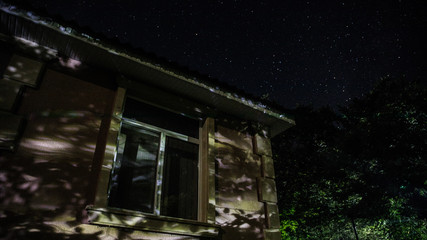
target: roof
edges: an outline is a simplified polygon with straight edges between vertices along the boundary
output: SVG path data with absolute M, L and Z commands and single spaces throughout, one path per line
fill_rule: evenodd
M 211 109 L 246 120 L 258 122 L 269 127 L 272 137 L 296 124 L 293 119 L 284 109 L 278 110 L 254 97 L 244 93 L 240 90 L 234 89 L 218 81 L 180 67 L 144 53 L 135 49 L 129 49 L 121 44 L 110 44 L 108 40 L 95 38 L 85 33 L 79 32 L 73 28 L 58 23 L 48 18 L 42 18 L 30 12 L 21 10 L 0 0 L 0 34 L 10 37 L 24 39 L 55 50 L 69 57 L 100 68 L 116 69 L 117 73 L 126 77 L 144 82 L 156 87 L 170 91 L 178 95 L 189 96 L 195 101 L 207 105 Z

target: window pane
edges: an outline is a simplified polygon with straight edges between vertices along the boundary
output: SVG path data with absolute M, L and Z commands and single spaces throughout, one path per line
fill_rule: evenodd
M 23 120 L 21 116 L 0 111 L 0 150 L 3 149 L 13 150 L 16 146 L 18 137 L 20 132 L 20 130 L 22 127 Z
M 127 97 L 123 117 L 136 120 L 145 123 L 159 127 L 165 129 L 186 135 L 194 138 L 198 138 L 199 130 L 199 121 L 194 119 L 189 118 L 182 115 L 171 112 L 161 109 L 155 107 L 138 101 Z
M 21 90 L 21 85 L 20 83 L 4 79 L 0 79 L 0 109 L 6 110 L 8 111 L 12 111 L 14 106 L 16 105 L 17 96 L 20 94 Z
M 198 192 L 198 145 L 176 139 L 171 137 L 167 137 L 165 154 L 163 180 L 161 210 L 161 215 L 197 220 Z
M 156 172 L 157 156 L 159 148 L 160 137 L 158 133 L 149 131 L 123 124 L 119 140 L 119 144 L 117 157 L 113 171 L 110 185 L 109 206 L 145 212 L 153 213 L 153 207 Z

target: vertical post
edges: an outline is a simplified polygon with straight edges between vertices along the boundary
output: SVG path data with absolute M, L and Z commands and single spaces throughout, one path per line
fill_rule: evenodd
M 115 156 L 118 135 L 120 128 L 120 121 L 122 114 L 125 95 L 126 90 L 123 88 L 118 88 L 116 93 L 115 100 L 113 106 L 113 116 L 108 118 L 110 122 L 107 133 L 103 136 L 106 139 L 104 143 L 96 146 L 104 150 L 100 160 L 98 164 L 99 170 L 98 169 L 97 183 L 96 194 L 94 204 L 97 207 L 107 207 L 108 197 L 108 188 L 109 180 Z
M 164 132 L 160 132 L 160 143 L 159 150 L 157 158 L 157 163 L 156 182 L 154 198 L 154 214 L 156 215 L 160 215 L 161 211 L 161 202 L 162 196 L 161 198 L 162 189 L 164 162 L 165 154 L 166 140 L 166 136 Z
M 215 138 L 214 119 L 210 118 L 206 118 L 204 122 L 202 127 L 200 131 L 200 146 L 199 179 L 199 206 L 198 217 L 199 221 L 211 223 L 215 223 L 215 156 L 214 152 L 215 148 Z

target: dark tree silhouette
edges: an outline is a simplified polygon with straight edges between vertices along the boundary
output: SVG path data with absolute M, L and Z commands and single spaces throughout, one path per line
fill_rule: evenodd
M 275 160 L 278 182 L 279 206 L 282 211 L 282 231 L 284 239 L 358 239 L 423 239 L 427 238 L 427 211 L 427 164 L 425 160 L 427 141 L 427 90 L 419 84 L 400 79 L 382 79 L 377 85 L 374 90 L 361 99 L 355 100 L 346 107 L 341 107 L 338 113 L 326 108 L 317 110 L 307 107 L 301 107 L 295 110 L 297 126 L 272 140 L 277 155 Z

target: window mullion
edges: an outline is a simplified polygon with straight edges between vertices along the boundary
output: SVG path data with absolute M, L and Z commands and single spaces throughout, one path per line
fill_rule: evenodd
M 156 179 L 156 183 L 154 199 L 154 214 L 156 215 L 160 215 L 161 201 L 162 184 L 163 174 L 164 160 L 165 154 L 166 138 L 166 134 L 163 132 L 161 132 L 160 137 L 160 144 L 159 149 L 157 166 Z

